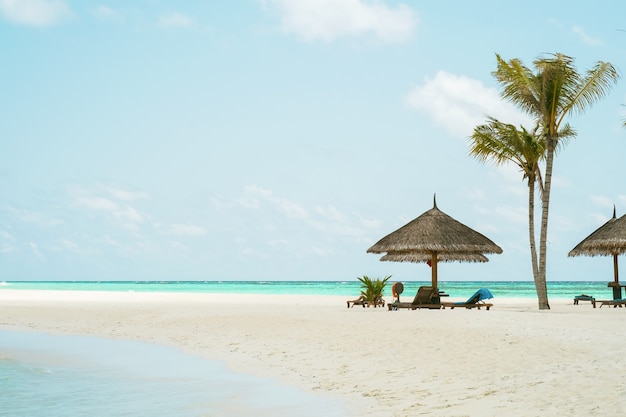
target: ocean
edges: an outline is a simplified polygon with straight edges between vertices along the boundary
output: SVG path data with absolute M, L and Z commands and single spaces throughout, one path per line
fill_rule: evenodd
M 33 332 L 0 331 L 0 417 L 84 417 L 126 416 L 177 417 L 234 417 L 254 415 L 259 417 L 318 416 L 321 409 L 326 417 L 345 417 L 350 415 L 345 404 L 281 385 L 276 381 L 230 372 L 223 364 L 187 355 L 173 348 L 137 342 L 118 341 L 84 336 L 59 336 Z M 0 281 L 0 289 L 31 290 L 129 291 L 144 292 L 329 295 L 353 298 L 360 293 L 360 281 L 294 281 L 109 281 L 105 282 L 79 281 L 50 282 L 46 281 Z M 497 281 L 490 282 L 456 281 L 439 283 L 440 289 L 454 297 L 465 298 L 481 287 L 489 288 L 497 304 L 497 298 L 536 298 L 533 282 Z M 611 298 L 611 290 L 604 281 L 556 281 L 548 283 L 549 297 L 571 299 L 574 295 L 587 294 L 600 298 Z M 419 287 L 430 283 L 404 281 L 404 295 L 411 297 Z M 386 293 L 390 298 L 390 285 Z
M 360 283 L 357 279 L 349 281 L 6 281 L 0 282 L 0 288 L 43 290 L 119 291 L 154 292 L 172 292 L 250 294 L 324 295 L 328 295 L 354 297 L 360 293 Z M 468 297 L 480 287 L 487 287 L 496 298 L 536 298 L 534 283 L 530 281 L 439 281 L 439 288 L 453 297 Z M 548 281 L 549 298 L 572 298 L 576 295 L 586 294 L 601 298 L 611 297 L 612 293 L 607 281 Z M 414 295 L 420 285 L 429 285 L 431 281 L 403 281 L 405 295 Z M 389 284 L 385 295 L 390 296 L 391 291 Z

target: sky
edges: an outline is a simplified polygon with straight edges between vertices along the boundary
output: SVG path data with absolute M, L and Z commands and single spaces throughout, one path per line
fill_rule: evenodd
M 530 68 L 534 60 L 556 52 L 572 56 L 580 73 L 603 61 L 611 62 L 622 75 L 626 61 L 626 5 L 600 0 L 587 9 L 560 2 L 334 0 L 136 1 L 46 0 L 0 0 L 0 280 L 354 280 L 361 275 L 407 280 L 430 280 L 430 268 L 424 264 L 384 262 L 366 250 L 380 239 L 433 207 L 434 195 L 439 209 L 490 238 L 504 250 L 486 263 L 444 263 L 439 268 L 439 281 L 532 280 L 528 238 L 528 194 L 520 172 L 513 166 L 484 165 L 469 156 L 468 137 L 490 115 L 508 123 L 533 127 L 529 117 L 502 98 L 493 74 L 497 54 L 508 60 L 517 58 Z M 548 280 L 613 280 L 611 258 L 566 257 L 572 248 L 614 214 L 626 215 L 626 127 L 626 80 L 622 79 L 608 95 L 585 112 L 567 118 L 577 133 L 555 160 L 548 238 Z

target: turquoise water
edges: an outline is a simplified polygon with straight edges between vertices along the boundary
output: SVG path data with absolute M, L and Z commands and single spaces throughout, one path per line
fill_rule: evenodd
M 38 333 L 0 331 L 0 417 L 102 417 L 117 416 L 184 417 L 266 417 L 318 416 L 321 408 L 325 416 L 344 417 L 348 415 L 342 405 L 329 399 L 302 392 L 292 387 L 281 386 L 276 381 L 229 372 L 220 362 L 208 361 L 184 354 L 172 348 L 137 342 L 116 341 L 84 336 L 54 336 Z
M 160 281 L 108 281 L 104 282 L 84 281 L 8 281 L 0 283 L 0 288 L 44 290 L 121 291 L 154 292 L 226 293 L 241 294 L 332 295 L 341 296 L 353 296 L 360 293 L 360 281 L 351 281 Z M 488 287 L 495 297 L 537 298 L 533 282 L 523 281 L 458 281 L 446 282 L 439 282 L 439 288 L 454 297 L 467 297 L 480 287 Z M 597 297 L 612 297 L 612 293 L 606 281 L 554 281 L 548 283 L 548 293 L 550 298 L 569 298 L 581 294 L 588 294 Z M 405 294 L 414 294 L 420 285 L 429 285 L 431 282 L 411 281 L 404 281 Z M 390 284 L 386 291 L 386 295 L 390 295 Z

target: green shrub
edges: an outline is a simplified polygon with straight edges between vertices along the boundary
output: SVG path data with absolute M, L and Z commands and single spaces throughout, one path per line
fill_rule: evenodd
M 382 300 L 384 294 L 384 290 L 388 280 L 391 278 L 391 275 L 387 276 L 381 280 L 380 278 L 372 279 L 366 275 L 361 276 L 356 278 L 361 282 L 361 295 L 369 302 L 375 305 L 377 303 Z

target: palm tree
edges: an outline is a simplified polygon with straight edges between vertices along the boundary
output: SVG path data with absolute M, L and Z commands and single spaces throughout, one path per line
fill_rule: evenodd
M 384 289 L 387 283 L 391 276 L 387 276 L 381 280 L 380 278 L 372 279 L 366 275 L 363 275 L 363 277 L 356 277 L 361 283 L 361 296 L 368 302 L 376 307 L 383 299 Z
M 545 160 L 545 142 L 542 137 L 537 134 L 537 127 L 532 133 L 522 126 L 518 130 L 514 125 L 501 122 L 492 117 L 488 117 L 489 123 L 476 127 L 473 134 L 470 138 L 470 154 L 482 163 L 490 160 L 497 165 L 511 162 L 518 166 L 529 188 L 528 203 L 529 229 L 529 235 L 532 271 L 535 284 L 539 296 L 540 291 L 547 298 L 547 287 L 538 281 L 539 274 L 537 258 L 535 230 L 535 184 L 538 184 L 540 195 L 543 195 L 543 184 L 541 174 L 540 162 Z M 576 134 L 571 129 L 559 134 L 561 141 Z M 565 143 L 560 141 L 560 145 Z
M 529 132 L 521 125 L 519 131 L 513 124 L 505 124 L 492 117 L 488 117 L 489 123 L 476 127 L 470 139 L 470 154 L 481 162 L 491 161 L 497 165 L 511 162 L 518 166 L 527 182 L 529 190 L 528 200 L 529 232 L 531 260 L 534 280 L 536 285 L 539 275 L 537 259 L 534 219 L 535 191 L 535 184 L 538 183 L 541 191 L 543 185 L 541 179 L 540 162 L 545 156 L 545 148 L 544 141 L 533 133 Z
M 607 95 L 611 88 L 619 78 L 617 71 L 613 65 L 607 62 L 598 61 L 595 66 L 584 74 L 579 74 L 575 68 L 573 58 L 558 53 L 534 60 L 535 73 L 523 65 L 519 59 L 513 59 L 507 62 L 497 55 L 497 69 L 493 74 L 504 88 L 501 94 L 504 98 L 517 105 L 536 119 L 539 127 L 539 133 L 544 140 L 546 152 L 545 176 L 543 185 L 541 227 L 540 231 L 538 276 L 536 280 L 539 309 L 550 309 L 546 289 L 546 264 L 548 219 L 552 176 L 555 152 L 561 138 L 559 133 L 572 130 L 564 120 L 571 112 L 582 113 L 597 101 Z

